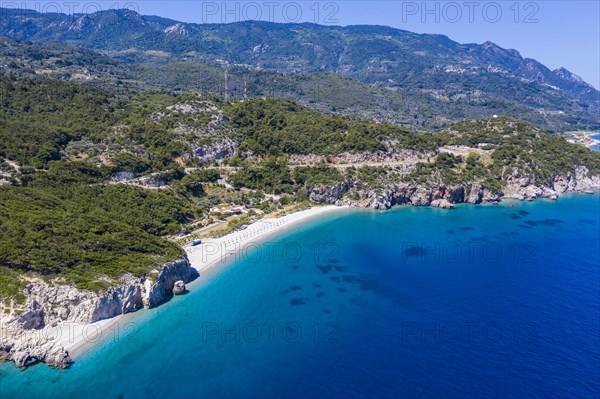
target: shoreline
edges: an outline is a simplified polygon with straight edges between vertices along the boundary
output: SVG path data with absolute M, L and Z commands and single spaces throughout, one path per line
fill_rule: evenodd
M 125 319 L 130 314 L 122 314 L 112 318 L 100 320 L 96 322 L 87 324 L 75 323 L 66 323 L 53 328 L 60 336 L 59 342 L 69 354 L 73 360 L 91 349 L 97 344 L 101 343 L 108 335 L 112 330 L 112 328 Z M 98 331 L 100 334 L 98 337 Z
M 582 145 L 591 150 L 595 151 L 593 148 L 600 145 L 600 139 L 595 137 L 600 137 L 600 132 L 590 132 L 592 133 L 587 132 L 582 134 L 581 133 L 568 136 L 564 136 L 566 140 L 572 143 Z
M 266 218 L 258 220 L 249 225 L 246 229 L 234 231 L 220 238 L 202 240 L 202 244 L 196 247 L 184 246 L 192 267 L 196 269 L 200 277 L 188 284 L 188 288 L 197 285 L 205 274 L 228 262 L 231 258 L 237 256 L 241 250 L 251 245 L 255 245 L 269 237 L 282 232 L 300 223 L 306 222 L 316 217 L 343 210 L 353 209 L 348 206 L 325 205 L 313 207 L 274 218 Z
M 586 139 L 591 140 L 591 144 L 586 147 L 592 149 L 592 147 L 594 147 L 600 145 L 600 138 L 596 138 L 596 137 L 600 137 L 600 132 L 593 132 L 595 133 L 590 133 L 585 135 Z
M 241 250 L 251 245 L 255 245 L 269 237 L 283 232 L 294 226 L 308 221 L 316 217 L 351 208 L 347 206 L 326 205 L 313 207 L 278 217 L 261 219 L 249 225 L 246 229 L 231 232 L 220 238 L 204 240 L 201 245 L 194 247 L 187 245 L 183 247 L 193 268 L 198 272 L 199 277 L 186 285 L 186 289 L 200 284 L 228 262 L 233 256 L 237 256 Z M 58 341 L 69 354 L 74 361 L 102 342 L 115 332 L 113 328 L 144 309 L 129 313 L 87 324 L 67 322 L 63 324 L 43 330 L 47 337 L 58 337 Z
M 226 266 L 244 250 L 257 245 L 272 236 L 283 233 L 294 226 L 321 216 L 344 210 L 359 209 L 374 209 L 345 205 L 325 205 L 313 207 L 278 217 L 260 219 L 247 226 L 244 230 L 237 230 L 218 238 L 202 240 L 202 244 L 195 247 L 188 245 L 182 247 L 185 251 L 190 262 L 190 266 L 198 272 L 198 278 L 186 284 L 186 288 L 195 287 L 204 282 L 208 281 Z M 92 323 L 81 323 L 66 321 L 56 326 L 42 329 L 34 332 L 47 338 L 56 339 L 56 343 L 62 346 L 72 359 L 76 360 L 111 337 L 119 337 L 122 330 L 126 336 L 126 330 L 131 323 L 128 319 L 140 314 L 141 310 L 120 315 Z M 563 193 L 559 196 L 583 194 L 598 194 L 599 190 L 595 188 L 592 192 L 575 190 Z M 521 202 L 526 200 L 517 198 L 504 197 L 498 201 L 489 204 L 498 204 L 504 202 Z

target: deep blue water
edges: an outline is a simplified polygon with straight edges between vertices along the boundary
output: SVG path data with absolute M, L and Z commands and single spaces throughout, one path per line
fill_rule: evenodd
M 555 202 L 505 203 L 499 206 L 461 206 L 456 209 L 406 208 L 385 212 L 350 210 L 320 218 L 277 237 L 275 242 L 254 250 L 193 287 L 191 292 L 154 310 L 139 312 L 126 321 L 136 328 L 123 324 L 118 338 L 109 338 L 64 372 L 39 365 L 20 372 L 11 364 L 0 365 L 0 395 L 2 399 L 20 397 L 101 398 L 223 397 L 232 398 L 421 397 L 500 398 L 523 397 L 598 397 L 600 390 L 600 199 L 597 195 L 564 197 Z

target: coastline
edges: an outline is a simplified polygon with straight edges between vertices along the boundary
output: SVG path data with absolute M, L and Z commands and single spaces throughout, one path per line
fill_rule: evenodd
M 202 244 L 196 247 L 184 246 L 192 267 L 200 274 L 199 278 L 187 285 L 191 287 L 198 284 L 204 275 L 225 263 L 232 257 L 236 256 L 243 249 L 260 242 L 271 236 L 281 233 L 295 225 L 302 223 L 319 216 L 346 209 L 352 209 L 348 206 L 325 205 L 294 212 L 281 217 L 261 219 L 251 224 L 245 229 L 232 232 L 220 238 L 202 240 Z
M 202 244 L 196 247 L 188 245 L 184 247 L 191 265 L 200 276 L 186 286 L 189 288 L 199 285 L 209 276 L 216 272 L 243 249 L 259 243 L 267 238 L 281 233 L 294 226 L 308 221 L 316 217 L 351 208 L 346 206 L 325 205 L 313 207 L 279 217 L 261 219 L 251 224 L 244 230 L 234 231 L 222 237 L 215 239 L 203 240 Z M 58 341 L 74 360 L 80 357 L 114 333 L 113 328 L 137 312 L 120 315 L 88 324 L 66 322 L 60 325 L 43 330 L 45 335 L 50 338 L 58 336 Z
M 189 261 L 189 266 L 197 272 L 199 277 L 187 284 L 187 288 L 191 288 L 209 280 L 212 276 L 221 271 L 228 263 L 245 250 L 248 250 L 270 237 L 283 232 L 296 225 L 314 218 L 339 211 L 365 207 L 344 204 L 316 206 L 279 217 L 266 218 L 255 221 L 244 229 L 231 232 L 220 238 L 202 240 L 202 244 L 194 247 L 190 245 L 183 246 Z M 54 341 L 54 345 L 61 346 L 74 361 L 98 345 L 104 343 L 111 337 L 119 337 L 119 332 L 131 327 L 131 317 L 140 314 L 136 311 L 130 313 L 122 314 L 92 323 L 81 323 L 66 321 L 54 326 L 49 326 L 41 330 L 32 331 L 30 335 L 38 338 L 32 341 L 39 342 L 39 336 L 45 338 L 44 342 Z M 571 194 L 597 194 L 599 189 L 595 186 L 592 191 L 585 191 L 576 189 L 564 192 L 560 196 Z M 526 198 L 517 198 L 505 195 L 490 203 L 510 201 L 522 201 Z M 544 196 L 534 196 L 527 200 L 548 198 Z M 30 340 L 29 334 L 26 339 Z
M 587 132 L 583 134 L 574 134 L 570 136 L 565 137 L 567 141 L 573 143 L 582 145 L 592 150 L 596 147 L 600 145 L 600 139 L 595 137 L 600 137 L 600 132 Z
M 586 309 L 572 313 L 579 300 L 564 309 L 565 320 L 558 328 L 566 332 L 575 315 L 591 314 L 596 304 L 590 274 L 599 275 L 590 260 L 598 257 L 598 251 L 592 251 L 589 259 L 584 250 L 594 241 L 586 240 L 598 225 L 598 197 L 573 193 L 556 202 L 545 199 L 532 202 L 510 200 L 500 206 L 459 204 L 456 210 L 440 210 L 428 207 L 397 206 L 389 212 L 366 209 L 353 209 L 325 215 L 291 227 L 280 235 L 268 237 L 260 244 L 262 249 L 277 242 L 283 249 L 287 243 L 298 242 L 308 256 L 297 262 L 287 262 L 280 251 L 267 263 L 264 249 L 261 263 L 229 261 L 201 284 L 192 288 L 187 296 L 176 298 L 160 307 L 131 315 L 127 321 L 137 323 L 141 329 L 135 343 L 104 341 L 76 360 L 70 370 L 58 370 L 39 365 L 23 372 L 5 363 L 2 385 L 9 397 L 22 397 L 24 392 L 42 398 L 73 396 L 85 396 L 85 392 L 104 392 L 106 397 L 170 396 L 177 388 L 177 396 L 185 397 L 192 391 L 185 388 L 186 381 L 212 382 L 193 392 L 209 397 L 215 393 L 215 386 L 227 387 L 240 365 L 257 363 L 291 375 L 288 396 L 297 392 L 297 371 L 288 373 L 289 359 L 299 353 L 308 363 L 295 366 L 314 375 L 314 361 L 320 358 L 323 348 L 349 354 L 363 341 L 374 342 L 377 353 L 388 353 L 398 347 L 396 342 L 389 342 L 385 348 L 378 345 L 382 333 L 377 329 L 356 329 L 357 321 L 376 316 L 388 336 L 395 337 L 407 320 L 430 321 L 423 327 L 435 328 L 436 317 L 423 317 L 423 306 L 407 306 L 405 292 L 415 299 L 410 303 L 427 303 L 427 310 L 440 304 L 452 312 L 457 301 L 447 304 L 447 282 L 457 289 L 458 302 L 470 308 L 474 303 L 461 287 L 478 288 L 477 299 L 489 296 L 489 282 L 501 289 L 496 297 L 510 305 L 523 288 L 519 283 L 525 280 L 534 292 L 522 303 L 534 303 L 540 292 L 548 292 L 552 302 L 541 309 L 524 306 L 528 313 L 518 319 L 541 324 L 555 320 L 548 311 L 558 301 L 555 287 L 566 286 L 578 300 L 582 284 L 566 284 L 559 278 L 543 278 L 550 270 L 566 277 L 576 275 L 590 294 Z M 336 265 L 349 268 L 323 274 L 316 264 L 327 265 L 327 258 L 318 261 L 313 258 L 312 245 L 334 241 L 342 248 L 355 247 L 361 236 L 369 241 L 362 248 L 382 249 L 383 254 L 376 268 L 369 267 L 369 255 L 357 257 L 344 251 L 333 256 Z M 504 343 L 511 345 L 515 317 L 509 306 L 499 306 L 503 314 L 491 313 L 486 299 L 481 312 L 463 312 L 465 323 L 495 324 L 503 329 Z M 340 335 L 341 343 L 317 345 L 313 341 L 311 321 L 324 324 L 332 320 L 354 335 Z M 514 243 L 542 243 L 549 234 L 559 234 L 548 247 L 541 246 L 537 262 L 529 264 L 514 259 Z M 462 251 L 459 262 L 451 262 L 457 252 L 442 254 L 436 261 L 435 254 L 400 257 L 413 243 L 440 252 L 446 243 Z M 269 341 L 266 327 L 262 327 L 262 337 L 255 343 L 242 334 L 243 326 L 279 322 L 273 342 Z M 486 236 L 491 244 L 502 248 L 501 260 L 492 267 L 482 267 L 486 242 L 476 240 Z M 500 360 L 507 351 L 492 336 L 488 341 L 482 328 L 476 330 L 479 353 L 496 348 Z M 350 274 L 381 283 L 362 291 L 359 284 L 331 281 L 332 276 Z M 306 334 L 292 345 L 283 339 L 283 325 L 296 322 Z M 415 271 L 426 285 L 404 284 L 399 291 L 388 291 Z M 261 367 L 251 367 L 253 382 L 263 377 L 267 385 L 275 372 L 264 376 Z M 232 334 L 221 337 L 225 326 L 231 327 L 240 324 L 240 343 Z M 570 269 L 563 272 L 561 254 L 570 261 L 572 253 L 579 254 L 577 262 L 566 262 Z M 226 393 L 232 397 L 249 392 L 244 384 Z M 455 342 L 446 342 L 448 353 L 460 358 Z M 293 306 L 291 300 L 301 297 L 310 298 L 304 306 Z M 416 351 L 424 349 L 418 335 L 410 341 Z M 217 333 L 207 336 L 202 330 L 216 322 Z M 542 222 L 530 229 L 517 227 L 527 221 Z M 556 356 L 571 352 L 568 340 Z M 531 358 L 523 358 L 522 366 L 529 371 Z M 358 357 L 356 376 L 365 372 Z M 336 359 L 322 365 L 324 371 L 330 370 Z M 539 287 L 536 275 L 551 286 Z M 398 310 L 393 312 L 385 305 L 393 301 Z M 544 353 L 545 347 L 522 344 Z M 346 304 L 347 310 L 338 313 L 337 304 Z M 285 293 L 286 289 L 297 285 L 303 289 Z M 396 315 L 393 325 L 388 325 L 390 313 Z M 540 363 L 546 364 L 552 357 L 540 357 Z M 518 236 L 500 235 L 512 231 L 519 232 Z M 346 292 L 337 293 L 337 287 L 348 288 Z M 422 365 L 426 368 L 430 359 L 424 357 Z M 554 218 L 565 222 L 543 223 Z M 333 317 L 321 309 L 333 309 Z M 462 327 L 464 337 L 471 324 Z M 315 295 L 325 289 L 324 299 Z M 584 203 L 567 198 L 588 199 Z M 374 371 L 384 382 L 387 377 Z M 522 216 L 518 221 L 511 218 L 518 214 Z M 415 378 L 415 384 L 418 394 L 419 380 Z M 350 301 L 359 295 L 358 304 Z M 470 359 L 463 362 L 468 369 Z M 469 258 L 472 247 L 474 259 Z M 390 279 L 390 271 L 397 277 Z
M 73 359 L 75 359 L 95 346 L 108 336 L 114 326 L 126 319 L 129 314 L 122 314 L 112 318 L 101 320 L 94 323 L 87 324 L 73 323 L 67 323 L 58 326 L 52 329 L 58 334 L 60 343 Z

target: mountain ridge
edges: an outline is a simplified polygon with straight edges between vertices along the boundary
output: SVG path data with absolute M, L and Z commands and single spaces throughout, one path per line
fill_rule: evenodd
M 543 66 L 545 65 L 534 59 L 522 56 L 518 50 L 510 48 L 506 49 L 491 41 L 487 41 L 481 44 L 475 43 L 460 43 L 443 34 L 416 33 L 383 25 L 368 25 L 364 24 L 341 26 L 334 26 L 311 23 L 281 23 L 265 21 L 243 21 L 228 23 L 213 23 L 209 24 L 189 23 L 154 15 L 145 16 L 131 10 L 123 9 L 99 11 L 91 14 L 74 14 L 70 15 L 58 13 L 46 14 L 40 13 L 34 10 L 19 10 L 0 8 L 0 15 L 26 15 L 39 17 L 46 15 L 59 16 L 64 23 L 69 18 L 78 20 L 70 26 L 69 30 L 80 21 L 87 20 L 100 19 L 105 16 L 116 16 L 137 23 L 141 22 L 140 26 L 148 26 L 147 22 L 160 25 L 165 29 L 174 25 L 179 25 L 188 28 L 192 27 L 204 29 L 210 29 L 240 26 L 259 26 L 273 28 L 307 27 L 330 31 L 344 31 L 362 33 L 366 30 L 370 33 L 383 34 L 410 35 L 411 37 L 428 38 L 452 47 L 462 47 L 487 50 L 491 48 L 502 53 L 511 55 L 524 61 L 533 62 Z M 582 82 L 593 88 L 590 84 L 584 81 L 579 76 L 563 67 L 559 67 L 554 70 L 546 69 L 558 77 L 571 82 L 571 76 L 577 76 L 577 81 Z M 15 37 L 16 35 L 8 35 Z
M 57 43 L 82 47 L 101 52 L 124 63 L 153 63 L 176 62 L 204 63 L 225 68 L 236 66 L 285 74 L 333 73 L 369 86 L 400 93 L 418 93 L 432 100 L 453 104 L 462 99 L 469 104 L 460 107 L 477 107 L 479 114 L 490 116 L 513 108 L 513 117 L 524 105 L 540 116 L 527 119 L 533 122 L 541 118 L 543 127 L 550 131 L 600 129 L 600 91 L 563 67 L 551 70 L 536 60 L 523 57 L 516 49 L 505 49 L 492 42 L 461 44 L 441 34 L 420 34 L 381 25 L 328 26 L 311 23 L 275 23 L 263 21 L 246 21 L 224 24 L 206 24 L 186 23 L 157 16 L 144 16 L 130 10 L 111 10 L 88 14 L 42 14 L 32 10 L 12 10 L 2 9 L 0 13 L 0 35 L 38 43 Z M 437 112 L 443 117 L 443 107 L 436 106 Z M 419 113 L 419 107 L 407 114 Z

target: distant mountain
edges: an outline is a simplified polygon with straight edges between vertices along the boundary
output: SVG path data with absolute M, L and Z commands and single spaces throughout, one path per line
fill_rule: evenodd
M 463 113 L 466 117 L 503 113 L 527 119 L 549 130 L 565 130 L 587 128 L 600 128 L 600 92 L 564 67 L 553 71 L 533 59 L 524 58 L 515 50 L 502 48 L 490 42 L 482 44 L 459 44 L 442 35 L 418 34 L 381 26 L 355 26 L 343 27 L 308 24 L 277 24 L 265 22 L 242 22 L 230 24 L 190 24 L 153 16 L 142 16 L 130 10 L 114 10 L 85 15 L 41 14 L 34 11 L 3 9 L 0 15 L 0 35 L 41 43 L 62 43 L 94 49 L 127 63 L 187 62 L 244 67 L 248 70 L 258 69 L 288 74 L 332 73 L 372 87 L 408 97 L 419 95 L 427 100 L 407 114 L 401 109 L 400 120 L 410 118 L 424 106 L 442 120 L 458 120 L 454 115 L 447 117 L 443 114 L 445 107 L 453 114 Z M 458 107 L 462 111 L 457 113 L 451 110 Z M 429 117 L 425 127 L 432 126 Z

